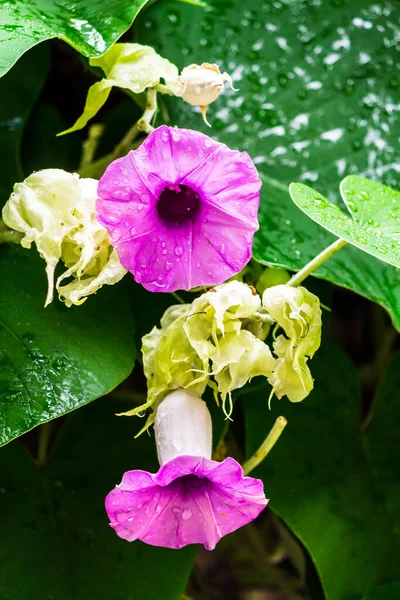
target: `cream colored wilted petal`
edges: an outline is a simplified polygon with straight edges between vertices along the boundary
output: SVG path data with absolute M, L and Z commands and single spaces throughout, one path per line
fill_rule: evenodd
M 90 65 L 101 68 L 105 74 L 105 78 L 90 87 L 83 113 L 72 127 L 62 132 L 63 135 L 83 128 L 90 119 L 94 117 L 106 101 L 113 86 L 126 89 L 136 94 L 159 84 L 161 77 L 166 83 L 167 87 L 176 85 L 179 71 L 176 66 L 166 59 L 162 57 L 151 47 L 133 43 L 115 43 L 103 56 L 89 59 Z
M 122 266 L 115 251 L 111 245 L 108 232 L 96 219 L 97 180 L 91 179 L 82 179 L 76 174 L 71 174 L 59 169 L 46 169 L 30 175 L 25 181 L 14 186 L 14 191 L 3 210 L 3 219 L 8 226 L 25 234 L 21 242 L 24 247 L 30 248 L 33 241 L 46 263 L 46 270 L 48 281 L 47 305 L 52 301 L 54 286 L 54 270 L 60 259 L 68 269 L 57 278 L 56 287 L 61 299 L 69 306 L 82 303 L 87 296 L 97 291 L 102 285 L 117 283 L 127 271 Z M 65 285 L 60 285 L 64 280 L 73 277 L 73 281 Z
M 129 416 L 137 414 L 149 408 L 153 409 L 144 428 L 145 430 L 153 421 L 159 404 L 168 392 L 178 388 L 188 388 L 195 393 L 201 396 L 206 388 L 208 380 L 208 374 L 203 371 L 203 363 L 194 349 L 189 342 L 184 333 L 183 325 L 188 313 L 190 304 L 169 306 L 161 321 L 161 328 L 154 327 L 151 332 L 142 337 L 142 352 L 144 373 L 147 379 L 148 394 L 146 403 L 123 414 Z
M 313 357 L 320 345 L 321 337 L 321 311 L 319 298 L 303 287 L 293 287 L 286 285 L 278 285 L 265 290 L 262 300 L 265 309 L 284 331 L 286 336 L 279 336 L 274 344 L 274 351 L 278 357 L 270 381 L 277 396 L 287 395 L 292 402 L 297 402 L 304 399 L 309 393 L 314 385 L 307 363 L 308 359 Z

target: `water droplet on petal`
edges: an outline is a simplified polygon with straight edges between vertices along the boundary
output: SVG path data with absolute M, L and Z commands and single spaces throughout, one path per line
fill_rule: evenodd
M 182 514 L 182 519 L 184 520 L 188 520 L 190 519 L 192 515 L 192 511 L 189 509 L 185 509 Z
M 182 255 L 184 251 L 182 246 L 176 246 L 175 249 L 175 253 L 177 257 L 182 256 Z

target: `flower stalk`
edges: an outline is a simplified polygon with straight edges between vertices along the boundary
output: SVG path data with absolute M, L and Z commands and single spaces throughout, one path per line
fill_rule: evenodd
M 128 131 L 121 141 L 115 148 L 113 154 L 114 159 L 125 155 L 129 150 L 134 140 L 142 133 L 150 134 L 154 128 L 150 125 L 157 110 L 157 91 L 151 87 L 147 92 L 146 108 L 142 116 Z
M 332 244 L 326 248 L 306 265 L 288 281 L 287 285 L 294 287 L 298 286 L 300 284 L 312 273 L 322 264 L 332 256 L 340 249 L 347 244 L 346 240 L 340 238 Z
M 279 416 L 276 420 L 271 430 L 264 441 L 258 449 L 242 466 L 244 475 L 247 475 L 263 461 L 277 442 L 287 424 L 287 420 L 282 416 Z

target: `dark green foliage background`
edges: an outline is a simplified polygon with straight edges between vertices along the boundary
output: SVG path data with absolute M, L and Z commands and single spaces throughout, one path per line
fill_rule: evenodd
M 189 63 L 215 62 L 232 75 L 239 91 L 228 90 L 208 109 L 212 130 L 205 128 L 197 111 L 179 99 L 162 98 L 158 122 L 199 129 L 251 155 L 264 182 L 253 257 L 260 263 L 298 270 L 336 238 L 310 221 L 291 201 L 286 186 L 293 180 L 306 182 L 338 202 L 338 183 L 346 174 L 359 173 L 399 188 L 397 160 L 400 103 L 399 40 L 400 5 L 395 0 L 212 0 L 204 10 L 171 0 L 152 2 L 124 39 L 150 44 L 181 68 Z M 377 358 L 382 366 L 378 391 L 360 387 L 360 368 L 327 339 L 333 334 L 326 327 L 322 347 L 311 365 L 316 388 L 302 404 L 273 400 L 271 413 L 267 409 L 268 387 L 242 393 L 230 432 L 248 456 L 259 446 L 274 420 L 281 413 L 290 421 L 278 445 L 254 474 L 262 478 L 272 507 L 311 556 L 307 573 L 308 582 L 318 577 L 328 600 L 389 600 L 399 597 L 400 570 L 396 559 L 399 540 L 399 356 L 396 356 L 383 378 L 381 343 L 386 344 L 374 320 L 365 320 L 364 329 L 371 329 L 371 350 L 364 350 L 368 360 Z M 146 436 L 133 440 L 141 423 L 113 415 L 120 408 L 110 397 L 83 408 L 54 426 L 55 439 L 46 466 L 39 466 L 32 457 L 38 455 L 35 432 L 0 449 L 0 596 L 9 600 L 66 600 L 71 598 L 179 599 L 195 560 L 195 547 L 174 552 L 119 540 L 108 526 L 102 499 L 129 468 L 156 469 L 154 440 Z M 176 300 L 161 293 L 152 295 L 127 279 L 112 288 L 103 289 L 82 306 L 67 309 L 56 300 L 51 307 L 43 308 L 46 286 L 43 263 L 36 251 L 0 246 L 0 439 L 3 444 L 41 424 L 109 393 L 129 376 L 139 355 L 140 337 L 157 323 L 163 311 Z M 60 42 L 41 44 L 25 54 L 0 81 L 0 205 L 6 200 L 14 184 L 39 167 L 78 169 L 81 134 L 55 139 L 55 133 L 68 126 L 81 111 L 86 91 L 96 77 L 84 67 L 76 53 Z M 66 41 L 87 57 L 99 54 L 126 32 L 143 2 L 114 0 L 106 5 L 93 0 L 62 5 L 47 0 L 23 1 L 0 6 L 1 73 L 32 45 L 55 36 Z M 308 281 L 329 299 L 331 288 L 327 281 L 352 291 L 384 307 L 396 327 L 400 328 L 400 277 L 396 269 L 349 246 L 316 271 L 325 282 Z M 110 150 L 139 114 L 136 104 L 116 89 L 100 115 L 106 126 L 98 157 Z M 361 303 L 354 295 L 346 295 L 346 311 L 336 318 L 334 304 L 333 327 L 338 324 L 348 349 Z M 139 366 L 119 395 L 144 392 Z M 216 434 L 225 426 L 222 414 L 212 407 Z M 321 600 L 318 583 L 309 587 L 312 600 Z

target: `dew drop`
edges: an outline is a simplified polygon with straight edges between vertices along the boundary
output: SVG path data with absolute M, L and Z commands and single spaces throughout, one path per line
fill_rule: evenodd
M 189 509 L 185 509 L 182 514 L 182 519 L 185 520 L 189 520 L 192 516 L 192 511 Z
M 358 210 L 358 209 L 355 203 L 350 201 L 350 202 L 347 203 L 348 208 L 353 212 L 357 212 Z
M 161 253 L 163 254 L 161 255 L 165 255 L 163 256 L 167 255 L 168 252 L 167 249 L 162 249 Z
M 172 508 L 172 512 L 175 514 L 177 514 L 181 512 L 181 509 L 179 507 L 175 506 L 173 507 Z
M 175 249 L 175 253 L 177 257 L 182 256 L 182 255 L 184 251 L 182 246 L 176 246 Z

